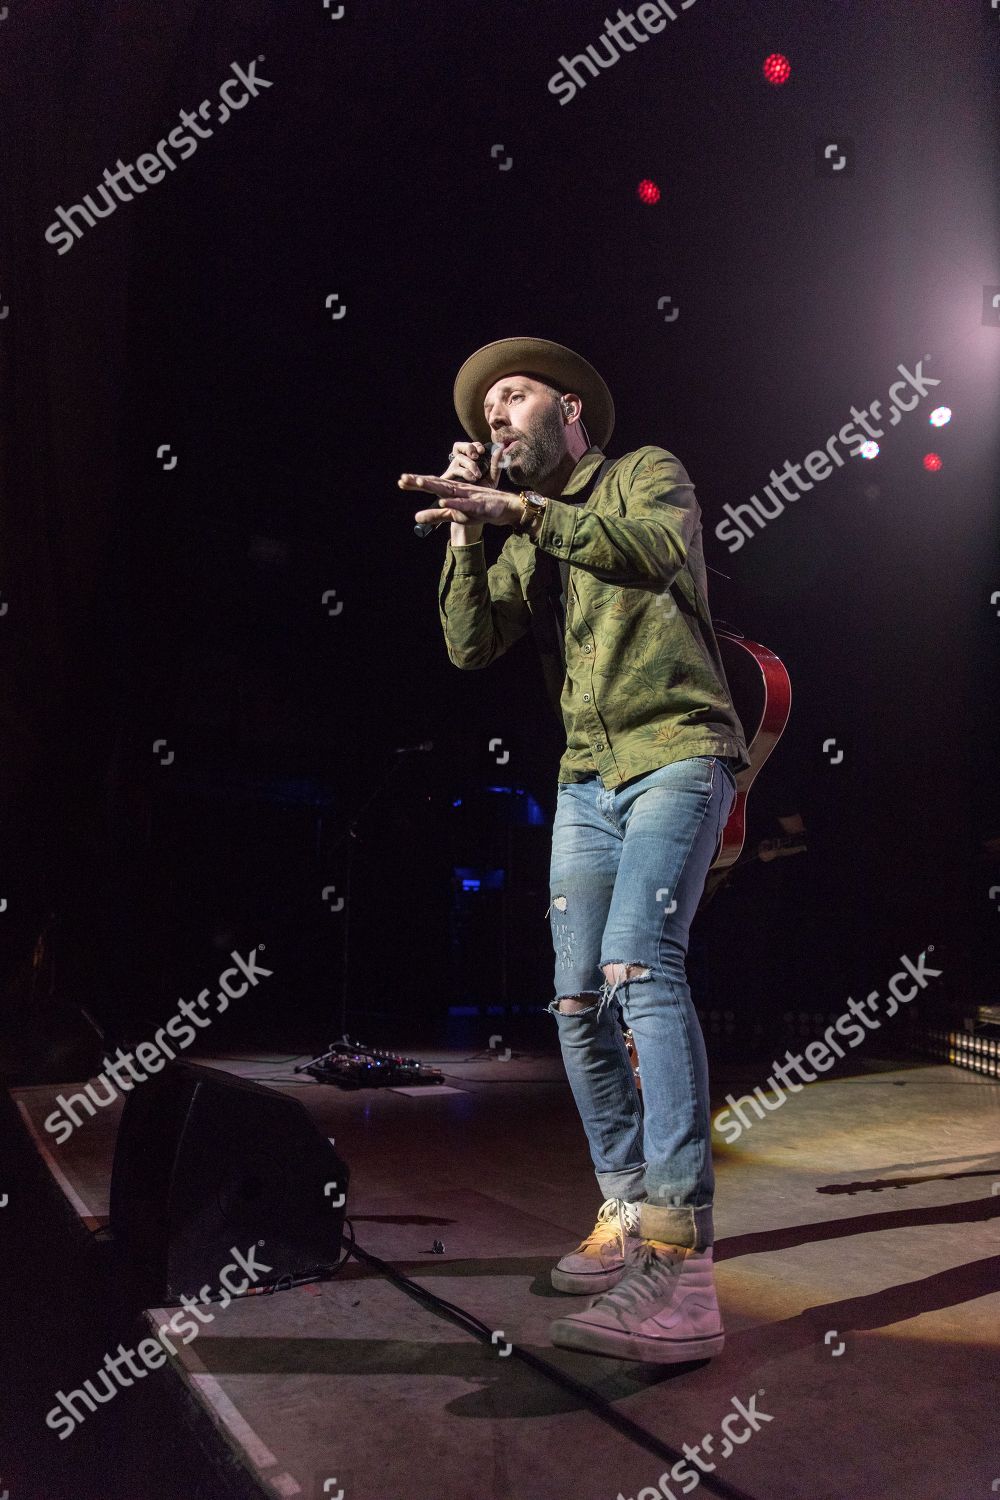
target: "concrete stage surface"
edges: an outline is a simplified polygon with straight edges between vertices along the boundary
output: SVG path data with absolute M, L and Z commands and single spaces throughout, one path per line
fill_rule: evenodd
M 648 1500 L 684 1489 L 657 1487 L 682 1445 L 717 1439 L 699 1491 L 768 1500 L 971 1500 L 1000 1489 L 1000 1454 L 996 1446 L 1000 1329 L 1000 1086 L 949 1066 L 856 1060 L 855 1071 L 807 1086 L 728 1145 L 715 1135 L 717 1280 L 727 1337 L 723 1355 L 703 1364 L 659 1367 L 560 1351 L 548 1339 L 550 1321 L 581 1301 L 553 1291 L 548 1270 L 591 1229 L 600 1199 L 558 1054 L 541 1047 L 510 1058 L 425 1048 L 413 1054 L 443 1067 L 447 1089 L 352 1092 L 294 1079 L 285 1059 L 192 1058 L 262 1081 L 303 1101 L 352 1169 L 348 1214 L 359 1244 L 495 1330 L 496 1342 L 481 1340 L 372 1269 L 351 1259 L 335 1280 L 232 1303 L 145 1383 L 186 1404 L 189 1426 L 218 1472 L 218 1494 L 368 1500 Z M 77 1215 L 91 1230 L 105 1223 L 119 1103 L 106 1106 L 59 1147 L 42 1124 L 62 1086 L 15 1090 L 23 1121 Z M 754 1396 L 759 1428 L 725 1459 L 719 1455 L 721 1419 Z M 714 1068 L 715 1102 L 763 1080 Z M 522 1359 L 522 1351 L 580 1383 L 577 1391 Z M 172 1315 L 152 1308 L 147 1322 Z

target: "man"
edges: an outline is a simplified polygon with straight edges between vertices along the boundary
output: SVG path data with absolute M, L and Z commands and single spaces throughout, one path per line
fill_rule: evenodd
M 743 733 L 732 705 L 707 604 L 699 506 L 684 467 L 667 450 L 647 445 L 611 463 L 603 455 L 614 425 L 613 399 L 598 371 L 573 351 L 544 339 L 513 338 L 486 345 L 464 362 L 454 385 L 455 410 L 471 441 L 457 443 L 442 477 L 402 474 L 398 484 L 436 496 L 436 508 L 416 512 L 417 522 L 450 521 L 451 535 L 440 580 L 439 607 L 449 657 L 459 668 L 484 668 L 531 628 L 565 726 L 568 743 L 559 767 L 550 870 L 550 921 L 555 954 L 555 1015 L 566 1070 L 604 1200 L 593 1232 L 553 1268 L 552 1283 L 566 1293 L 600 1293 L 589 1306 L 555 1321 L 551 1338 L 560 1346 L 648 1361 L 673 1362 L 710 1356 L 722 1350 L 723 1330 L 713 1283 L 712 1167 L 706 1055 L 685 972 L 689 928 L 736 791 L 733 773 L 749 766 Z M 512 528 L 496 562 L 487 568 L 482 537 L 484 524 Z M 615 1007 L 617 1001 L 633 1034 L 641 1070 L 643 1111 Z M 495 489 L 501 465 L 524 490 L 516 497 Z M 499 442 L 485 483 L 478 472 L 486 442 Z

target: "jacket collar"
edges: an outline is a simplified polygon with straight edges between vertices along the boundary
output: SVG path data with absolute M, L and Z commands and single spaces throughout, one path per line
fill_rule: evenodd
M 605 459 L 605 455 L 599 447 L 592 446 L 581 456 L 568 481 L 561 495 L 570 496 L 580 492 L 590 480 L 600 465 Z

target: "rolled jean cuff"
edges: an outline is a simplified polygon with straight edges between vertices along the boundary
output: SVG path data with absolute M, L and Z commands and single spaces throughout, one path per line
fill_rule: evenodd
M 646 1200 L 640 1208 L 640 1237 L 703 1251 L 714 1243 L 713 1213 L 711 1205 L 694 1207 L 662 1205 Z
M 614 1172 L 597 1172 L 596 1175 L 599 1186 L 605 1199 L 615 1198 L 628 1202 L 640 1202 L 646 1198 L 645 1177 L 645 1164 L 629 1169 L 624 1169 Z

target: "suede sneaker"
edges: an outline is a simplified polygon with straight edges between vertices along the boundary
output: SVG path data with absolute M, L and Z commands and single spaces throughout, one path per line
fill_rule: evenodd
M 587 1309 L 563 1316 L 551 1325 L 551 1340 L 559 1347 L 645 1362 L 670 1363 L 709 1358 L 723 1350 L 724 1331 L 714 1285 L 712 1247 L 700 1251 L 643 1238 L 629 1256 L 628 1264 L 613 1289 L 597 1297 Z
M 551 1279 L 555 1290 L 571 1293 L 599 1293 L 615 1286 L 624 1273 L 628 1252 L 639 1245 L 639 1204 L 609 1198 L 602 1204 L 594 1230 L 576 1249 L 562 1258 L 552 1270 Z

